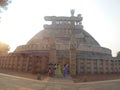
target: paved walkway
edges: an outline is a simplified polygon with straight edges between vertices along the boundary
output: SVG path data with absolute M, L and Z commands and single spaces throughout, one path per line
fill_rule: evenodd
M 73 83 L 71 79 L 70 78 L 64 79 L 66 80 L 58 78 L 57 79 L 53 78 L 55 79 L 49 78 L 45 78 L 47 79 L 43 81 L 37 80 L 29 79 L 21 77 L 14 76 L 3 74 L 0 73 L 0 90 L 120 90 L 120 80 L 103 81 L 97 82 L 80 83 Z

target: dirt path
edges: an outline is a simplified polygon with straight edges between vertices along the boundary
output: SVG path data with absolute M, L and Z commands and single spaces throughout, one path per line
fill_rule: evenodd
M 90 74 L 88 75 L 80 75 L 76 76 L 71 79 L 68 79 L 71 81 L 72 80 L 76 83 L 84 82 L 99 81 L 111 80 L 120 79 L 120 74 L 96 74 L 94 75 Z M 17 76 L 22 77 L 33 79 L 36 79 L 37 81 L 37 74 L 33 74 L 25 72 L 18 72 L 10 70 L 1 70 L 0 68 L 0 73 L 4 73 L 5 74 Z M 54 81 L 58 80 L 61 81 L 59 80 L 65 81 L 64 78 L 58 79 L 60 78 L 52 78 L 47 76 L 49 75 L 45 74 L 43 75 L 42 73 L 41 78 L 41 80 L 46 81 L 50 81 L 50 80 Z

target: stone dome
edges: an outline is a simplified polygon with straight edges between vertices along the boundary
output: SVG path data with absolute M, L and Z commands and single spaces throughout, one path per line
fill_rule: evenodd
M 56 40 L 56 44 L 59 43 L 65 44 L 69 44 L 70 37 L 69 36 L 71 35 L 67 34 L 70 32 L 66 30 L 43 30 L 41 31 L 31 38 L 27 43 L 27 45 L 32 44 L 39 44 L 43 43 L 45 38 L 52 37 L 53 35 Z M 84 30 L 80 29 L 82 30 L 76 30 L 73 32 L 77 41 L 78 41 L 80 45 L 88 45 L 100 47 L 100 45 L 89 33 Z M 65 34 L 67 35 L 64 35 Z
M 57 50 L 68 50 L 70 49 L 70 45 L 71 37 L 74 37 L 74 40 L 72 40 L 72 43 L 75 43 L 77 45 L 76 50 L 79 51 L 91 52 L 98 53 L 107 54 L 111 55 L 111 50 L 100 46 L 100 45 L 89 33 L 84 30 L 82 24 L 81 26 L 82 17 L 78 16 L 77 17 L 73 16 L 69 17 L 60 17 L 52 16 L 48 16 L 44 18 L 46 19 L 44 20 L 51 21 L 52 21 L 52 24 L 50 25 L 44 25 L 44 30 L 43 30 L 39 32 L 28 41 L 26 45 L 22 45 L 17 47 L 15 51 L 16 52 L 33 52 L 46 51 L 50 50 L 51 44 L 51 40 L 52 38 L 52 43 L 54 43 L 54 48 Z

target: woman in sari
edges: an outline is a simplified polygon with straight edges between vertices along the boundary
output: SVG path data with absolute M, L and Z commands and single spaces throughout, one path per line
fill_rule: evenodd
M 62 77 L 61 68 L 62 67 L 58 64 L 57 63 L 55 73 L 56 77 Z

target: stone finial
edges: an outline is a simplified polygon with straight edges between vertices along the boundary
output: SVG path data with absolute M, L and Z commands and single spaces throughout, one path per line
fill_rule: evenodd
M 73 9 L 71 9 L 71 16 L 74 16 L 75 10 Z

